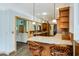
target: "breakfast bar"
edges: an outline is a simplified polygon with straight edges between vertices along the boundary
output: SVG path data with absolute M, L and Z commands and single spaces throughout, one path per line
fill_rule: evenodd
M 53 37 L 41 36 L 34 36 L 29 38 L 28 41 L 28 47 L 30 51 L 32 54 L 32 55 L 37 56 L 68 56 L 72 55 L 73 48 L 72 45 L 72 41 L 70 40 L 62 40 L 62 38 L 60 34 L 57 34 L 57 35 Z

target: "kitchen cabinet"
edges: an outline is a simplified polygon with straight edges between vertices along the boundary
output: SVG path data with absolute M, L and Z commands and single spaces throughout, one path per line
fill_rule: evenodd
M 28 35 L 27 33 L 18 33 L 16 37 L 16 41 L 18 42 L 22 42 L 27 43 Z
M 59 26 L 61 30 L 62 28 L 62 31 L 65 31 L 63 29 L 65 29 L 69 31 L 69 7 L 63 7 L 65 8 L 60 8 L 59 11 L 59 16 L 60 26 Z

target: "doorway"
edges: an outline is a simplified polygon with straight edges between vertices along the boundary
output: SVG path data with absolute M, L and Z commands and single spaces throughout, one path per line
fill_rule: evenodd
M 16 23 L 15 21 L 16 25 L 15 24 L 16 28 L 16 35 L 15 33 L 16 39 L 15 37 L 16 43 L 16 53 L 17 51 L 16 55 L 19 56 L 26 56 L 24 55 L 29 56 L 30 54 L 28 50 L 27 45 L 28 33 L 26 30 L 27 28 L 27 23 L 26 19 L 20 17 L 16 17 L 16 21 L 15 19 Z

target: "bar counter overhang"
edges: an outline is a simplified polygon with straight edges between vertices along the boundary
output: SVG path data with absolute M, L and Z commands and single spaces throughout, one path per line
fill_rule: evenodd
M 34 36 L 29 38 L 28 41 L 28 47 L 33 56 L 69 56 L 73 55 L 73 51 L 72 42 L 71 40 L 62 40 L 61 34 L 55 34 L 57 35 L 53 37 L 43 36 Z

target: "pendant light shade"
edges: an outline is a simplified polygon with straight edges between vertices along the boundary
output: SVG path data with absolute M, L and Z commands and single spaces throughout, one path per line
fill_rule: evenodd
M 34 25 L 37 23 L 33 22 L 31 23 Z
M 52 22 L 53 24 L 57 24 L 57 20 L 55 19 L 53 19 Z
M 52 21 L 53 24 L 57 24 L 57 21 L 55 17 L 55 2 L 54 4 L 54 19 Z

